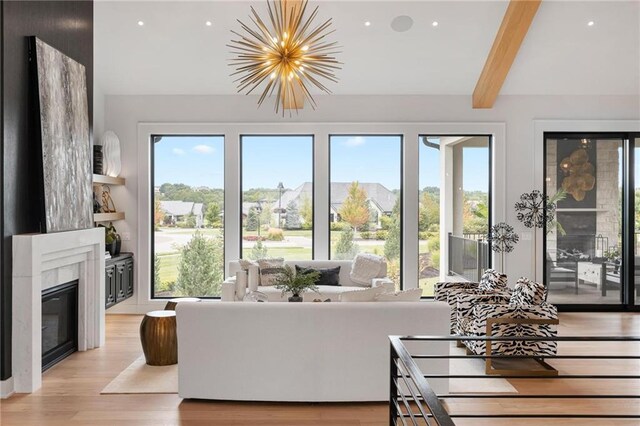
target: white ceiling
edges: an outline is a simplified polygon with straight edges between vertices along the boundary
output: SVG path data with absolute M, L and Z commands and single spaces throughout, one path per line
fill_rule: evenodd
M 472 93 L 507 6 L 507 1 L 310 1 L 320 6 L 320 17 L 333 18 L 336 31 L 334 37 L 343 47 L 340 59 L 345 65 L 339 73 L 340 83 L 329 87 L 337 94 L 435 94 L 468 95 Z M 248 22 L 249 6 L 254 5 L 260 12 L 266 12 L 266 0 L 257 0 L 252 2 L 240 1 L 97 1 L 95 5 L 95 76 L 97 84 L 105 94 L 236 94 L 227 60 L 231 58 L 226 45 L 232 37 L 231 30 L 239 28 L 236 18 Z M 502 90 L 503 94 L 639 94 L 640 88 L 640 1 L 559 1 L 545 0 L 542 4 Z M 413 29 L 403 33 L 394 32 L 390 26 L 392 19 L 400 15 L 410 15 L 414 21 Z M 144 27 L 137 26 L 138 19 L 144 21 Z M 434 21 L 440 22 L 436 29 L 430 24 Z M 587 24 L 591 19 L 596 23 L 591 28 Z M 214 24 L 209 27 L 204 24 L 208 19 Z M 365 28 L 364 21 L 370 21 L 372 25 Z

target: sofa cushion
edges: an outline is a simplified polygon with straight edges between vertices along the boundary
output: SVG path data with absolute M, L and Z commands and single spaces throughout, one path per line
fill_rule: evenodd
M 295 265 L 296 274 L 306 274 L 314 272 L 318 272 L 320 275 L 315 284 L 317 285 L 330 286 L 340 286 L 339 279 L 340 271 L 341 267 L 339 266 L 332 268 L 322 268 L 302 267 L 298 265 Z
M 339 298 L 341 302 L 370 302 L 374 301 L 376 297 L 384 291 L 384 287 L 373 287 L 371 288 L 367 288 L 359 289 L 355 290 L 345 291 L 340 294 Z
M 484 291 L 494 291 L 500 289 L 507 289 L 507 278 L 506 274 L 500 273 L 493 269 L 487 269 L 483 274 L 478 285 L 478 289 Z
M 329 299 L 333 302 L 336 302 L 340 300 L 339 295 L 346 291 L 359 290 L 363 287 L 350 286 L 317 286 L 318 292 L 310 291 L 301 294 L 305 302 L 311 302 L 316 299 L 324 300 Z M 282 291 L 272 286 L 267 286 L 265 287 L 260 287 L 258 291 L 264 293 L 267 297 L 269 302 L 287 302 L 290 294 L 282 295 Z
M 543 284 L 531 281 L 527 278 L 521 277 L 517 282 L 512 292 L 510 302 L 511 305 L 539 305 L 545 302 L 546 296 L 546 289 Z
M 277 277 L 282 271 L 284 263 L 284 258 L 274 258 L 272 259 L 261 259 L 257 261 L 260 268 L 260 286 L 272 286 L 276 284 Z
M 383 257 L 367 253 L 360 253 L 353 259 L 351 271 L 350 273 L 351 281 L 357 285 L 367 286 L 371 286 L 371 280 L 374 278 L 384 277 L 386 274 L 386 261 Z
M 376 296 L 375 300 L 381 302 L 398 302 L 419 301 L 422 295 L 422 288 L 415 288 L 413 289 L 409 289 L 393 293 L 383 293 Z

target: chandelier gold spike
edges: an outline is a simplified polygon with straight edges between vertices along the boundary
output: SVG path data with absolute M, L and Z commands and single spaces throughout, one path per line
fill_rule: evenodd
M 238 38 L 233 40 L 227 45 L 234 56 L 230 65 L 236 68 L 231 75 L 236 77 L 235 81 L 239 93 L 251 94 L 255 91 L 262 90 L 257 105 L 261 106 L 266 98 L 275 95 L 275 112 L 284 114 L 286 110 L 298 110 L 302 108 L 306 99 L 315 110 L 316 103 L 311 93 L 311 87 L 315 87 L 326 93 L 332 93 L 323 81 L 338 82 L 335 71 L 341 69 L 341 64 L 334 56 L 339 53 L 337 43 L 325 39 L 334 32 L 331 18 L 317 25 L 313 24 L 318 14 L 318 6 L 308 14 L 307 0 L 267 0 L 268 20 L 263 20 L 252 6 L 250 18 L 253 27 L 238 20 L 242 32 L 231 31 Z

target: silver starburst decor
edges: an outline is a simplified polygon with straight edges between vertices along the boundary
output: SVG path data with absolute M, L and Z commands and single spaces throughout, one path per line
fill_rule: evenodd
M 525 193 L 520 196 L 520 201 L 515 203 L 515 209 L 517 213 L 517 219 L 523 223 L 528 228 L 542 228 L 544 225 L 546 215 L 546 221 L 549 222 L 554 221 L 556 208 L 555 204 L 549 202 L 549 197 L 543 196 L 539 190 L 534 190 L 529 193 Z
M 515 209 L 517 213 L 517 219 L 521 222 L 528 228 L 534 228 L 533 249 L 534 279 L 537 279 L 537 241 L 538 233 L 534 231 L 541 228 L 545 225 L 545 220 L 548 224 L 555 219 L 556 209 L 556 204 L 549 201 L 549 197 L 545 196 L 538 190 L 534 190 L 530 192 L 522 194 L 519 201 L 515 203 Z
M 491 227 L 487 238 L 491 245 L 492 250 L 499 253 L 507 252 L 512 252 L 516 243 L 519 241 L 519 236 L 514 232 L 514 228 L 506 223 L 502 222 Z
M 504 269 L 504 261 L 505 253 L 512 252 L 516 243 L 519 241 L 519 236 L 514 232 L 514 228 L 506 223 L 502 222 L 491 227 L 487 235 L 487 239 L 492 250 L 497 253 L 501 253 L 501 265 L 503 271 Z

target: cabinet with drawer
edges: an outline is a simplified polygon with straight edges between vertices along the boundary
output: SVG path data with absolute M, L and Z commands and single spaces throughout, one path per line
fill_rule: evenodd
M 122 253 L 119 255 L 105 260 L 105 307 L 109 308 L 132 296 L 134 292 L 134 261 L 132 253 Z

